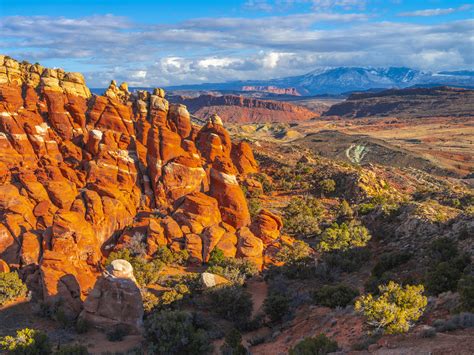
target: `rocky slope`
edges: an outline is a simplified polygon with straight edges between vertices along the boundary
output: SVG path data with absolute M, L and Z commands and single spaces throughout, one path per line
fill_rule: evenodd
M 293 122 L 297 121 L 308 120 L 317 116 L 317 114 L 302 107 L 283 102 L 263 100 L 247 97 L 231 95 L 213 96 L 215 95 L 199 95 L 201 96 L 192 98 L 181 96 L 169 97 L 170 101 L 176 103 L 186 105 L 191 113 L 196 116 L 203 118 L 207 118 L 218 112 L 224 122 L 241 123 L 258 122 L 256 123 L 271 122 Z
M 162 89 L 155 89 L 153 93 L 142 91 L 131 94 L 124 83 L 118 87 L 113 81 L 103 96 L 91 95 L 81 75 L 19 62 L 5 56 L 0 56 L 0 258 L 13 269 L 18 269 L 36 298 L 48 301 L 60 298 L 68 314 L 75 316 L 81 311 L 84 299 L 93 288 L 103 269 L 103 261 L 110 251 L 118 249 L 137 231 L 146 235 L 146 255 L 152 256 L 159 246 L 167 245 L 173 250 L 188 250 L 192 262 L 199 264 L 207 259 L 216 245 L 228 256 L 249 259 L 262 268 L 266 251 L 280 235 L 281 224 L 271 224 L 272 216 L 251 222 L 246 200 L 240 185 L 250 180 L 248 176 L 258 171 L 251 149 L 245 142 L 232 142 L 219 117 L 214 114 L 203 127 L 193 125 L 186 107 L 178 104 L 169 104 Z
M 474 90 L 468 90 L 445 87 L 438 87 L 434 88 L 422 88 L 395 90 L 388 90 L 377 93 L 359 93 L 353 94 L 345 101 L 332 106 L 322 115 L 326 116 L 339 116 L 351 118 L 378 116 L 405 117 L 421 117 L 472 116 L 474 113 Z

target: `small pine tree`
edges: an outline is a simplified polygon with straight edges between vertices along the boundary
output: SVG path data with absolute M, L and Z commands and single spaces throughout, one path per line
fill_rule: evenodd
M 427 298 L 423 295 L 424 289 L 423 285 L 412 286 L 408 285 L 403 287 L 391 280 L 386 286 L 379 286 L 380 296 L 376 297 L 371 294 L 362 296 L 355 302 L 355 309 L 364 314 L 367 319 L 368 324 L 378 329 L 382 329 L 388 334 L 400 333 L 407 332 L 414 321 L 418 320 L 422 315 L 427 304 Z

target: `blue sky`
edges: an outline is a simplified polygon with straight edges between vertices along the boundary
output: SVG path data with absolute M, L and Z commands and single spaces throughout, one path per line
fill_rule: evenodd
M 160 1 L 86 0 L 66 1 L 0 0 L 0 52 L 18 59 L 85 73 L 89 87 L 103 87 L 112 79 L 128 81 L 131 85 L 161 86 L 191 83 L 279 77 L 301 74 L 321 67 L 334 66 L 406 66 L 426 70 L 472 69 L 474 54 L 474 8 L 469 1 L 443 0 L 283 0 Z

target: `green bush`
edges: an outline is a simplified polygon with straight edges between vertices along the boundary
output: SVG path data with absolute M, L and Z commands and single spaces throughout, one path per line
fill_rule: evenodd
M 323 194 L 329 194 L 335 191 L 336 187 L 336 182 L 332 179 L 323 179 L 325 180 L 321 180 L 318 185 L 320 190 Z
M 225 257 L 225 259 L 213 260 L 212 264 L 207 270 L 208 272 L 216 274 L 224 277 L 234 284 L 243 284 L 248 277 L 252 277 L 258 273 L 258 270 L 255 264 L 250 261 L 242 259 L 233 258 L 229 258 Z
M 0 350 L 2 350 L 9 354 L 16 355 L 46 355 L 52 353 L 50 342 L 47 335 L 40 331 L 28 328 L 24 328 L 16 331 L 16 336 L 6 336 L 0 339 Z
M 199 327 L 193 314 L 185 311 L 169 310 L 165 310 L 153 314 L 145 320 L 145 336 L 150 345 L 147 353 L 164 355 L 173 354 L 191 354 L 189 355 L 210 354 L 212 351 L 212 346 L 208 336 L 205 330 Z
M 238 327 L 244 327 L 249 321 L 252 313 L 253 303 L 250 294 L 241 287 L 235 286 L 227 286 L 225 287 L 220 287 L 212 289 L 209 291 L 213 311 L 223 318 L 233 322 Z
M 457 247 L 456 242 L 451 239 L 446 237 L 442 237 L 435 240 L 430 244 L 429 250 L 429 254 L 432 262 L 440 263 L 441 262 L 447 262 L 453 259 L 458 256 L 459 252 Z
M 251 219 L 252 219 L 256 216 L 257 216 L 260 211 L 262 207 L 261 206 L 260 200 L 257 198 L 249 198 L 247 201 L 249 212 Z
M 362 215 L 366 215 L 376 209 L 377 205 L 373 203 L 363 203 L 358 205 L 358 213 Z
M 168 306 L 183 299 L 186 295 L 190 294 L 190 291 L 188 287 L 184 284 L 177 284 L 172 290 L 166 291 L 163 293 L 159 299 L 159 302 L 160 306 Z
M 322 258 L 324 262 L 326 262 L 329 267 L 334 269 L 338 269 L 344 272 L 348 272 L 349 273 L 357 271 L 366 263 L 370 260 L 371 254 L 370 250 L 364 247 L 358 247 L 346 250 L 334 250 L 330 252 L 324 253 Z
M 266 194 L 271 193 L 274 189 L 274 187 L 269 178 L 266 174 L 262 173 L 254 173 L 256 174 L 252 174 L 252 178 L 253 178 L 258 181 L 262 184 L 263 192 Z
M 458 284 L 458 291 L 459 291 L 462 310 L 470 312 L 474 312 L 474 275 L 464 275 L 460 280 Z
M 0 272 L 0 306 L 7 302 L 15 299 L 26 294 L 27 289 L 21 280 L 16 272 L 7 272 L 9 273 Z
M 308 257 L 300 259 L 284 264 L 283 266 L 279 266 L 271 265 L 266 272 L 266 277 L 271 279 L 282 275 L 290 279 L 305 279 L 318 278 L 326 280 L 326 281 L 330 279 L 327 268 L 322 264 L 317 264 L 316 260 L 312 257 Z
M 319 242 L 318 247 L 321 251 L 325 252 L 333 250 L 346 250 L 355 247 L 364 247 L 371 238 L 371 237 L 368 231 L 364 226 L 358 225 L 353 221 L 349 223 L 343 223 L 340 225 L 334 223 L 324 231 Z
M 324 306 L 332 308 L 340 307 L 344 307 L 348 305 L 353 303 L 354 299 L 359 295 L 358 291 L 352 288 L 342 284 L 338 285 L 326 285 L 322 287 L 318 290 L 313 293 L 313 298 L 314 302 L 318 305 Z
M 311 249 L 308 244 L 300 240 L 296 240 L 292 245 L 285 245 L 277 252 L 276 259 L 281 262 L 286 263 L 296 262 L 296 261 L 310 257 Z
M 353 218 L 354 214 L 354 213 L 350 205 L 346 200 L 342 200 L 342 201 L 339 206 L 338 211 L 338 217 L 342 220 L 350 220 Z
M 321 205 L 318 200 L 310 196 L 305 196 L 304 198 L 300 197 L 295 197 L 291 199 L 289 204 L 283 209 L 284 224 L 284 228 L 287 233 L 292 235 L 310 237 L 318 234 L 321 232 L 320 227 L 320 223 L 323 217 L 324 209 Z
M 60 347 L 61 348 L 53 353 L 56 355 L 88 355 L 89 353 L 86 346 L 77 344 L 73 344 L 75 345 L 64 345 Z
M 225 341 L 221 349 L 221 353 L 224 355 L 246 355 L 248 352 L 242 344 L 242 336 L 240 332 L 234 327 L 230 332 L 227 333 L 225 337 Z
M 226 259 L 226 258 L 223 251 L 220 249 L 216 247 L 211 251 L 209 259 L 208 264 L 213 265 L 221 265 L 225 263 Z
M 463 255 L 454 258 L 448 261 L 444 261 L 437 264 L 429 270 L 425 276 L 425 284 L 429 293 L 433 295 L 437 295 L 443 292 L 450 291 L 457 291 L 458 282 L 462 276 L 464 270 L 471 262 L 469 255 Z
M 160 305 L 160 299 L 155 295 L 151 292 L 147 291 L 143 291 L 145 292 L 142 292 L 142 297 L 144 312 L 147 314 L 151 312 L 157 307 Z
M 385 272 L 393 269 L 407 262 L 413 256 L 407 252 L 394 252 L 392 253 L 387 253 L 382 255 L 377 263 L 374 267 L 372 271 L 372 275 L 378 278 L 382 277 Z
M 270 293 L 264 301 L 264 311 L 270 318 L 272 322 L 276 322 L 281 320 L 289 312 L 290 308 L 290 301 L 289 297 L 281 293 L 274 292 Z
M 133 267 L 134 271 L 134 275 L 137 281 L 141 286 L 145 286 L 151 284 L 156 283 L 159 277 L 159 274 L 164 265 L 164 263 L 160 260 L 155 258 L 155 259 L 148 261 L 142 256 L 133 256 L 128 249 L 123 249 L 111 253 L 108 257 L 106 261 L 106 265 L 108 265 L 114 260 L 119 259 L 123 259 L 128 261 Z
M 185 265 L 189 257 L 189 254 L 187 250 L 173 251 L 166 246 L 160 246 L 154 255 L 154 259 L 162 262 L 167 265 Z
M 388 334 L 400 333 L 407 332 L 414 321 L 418 320 L 422 315 L 427 304 L 427 299 L 423 294 L 424 289 L 423 285 L 412 286 L 408 285 L 403 287 L 394 282 L 390 281 L 387 286 L 379 286 L 380 294 L 377 298 L 370 294 L 359 297 L 355 304 L 355 309 L 364 314 L 369 325 L 377 329 L 382 329 Z
M 318 336 L 310 338 L 310 337 L 306 338 L 293 347 L 289 352 L 290 355 L 322 355 L 338 351 L 338 346 L 337 342 L 333 341 L 323 334 L 319 334 Z

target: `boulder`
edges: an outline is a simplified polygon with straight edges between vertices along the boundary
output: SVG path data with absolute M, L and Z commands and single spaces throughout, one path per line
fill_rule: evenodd
M 271 243 L 279 237 L 283 224 L 281 217 L 265 209 L 261 209 L 257 216 L 254 219 L 250 227 L 250 230 L 267 245 Z
M 96 283 L 93 290 L 89 294 L 84 303 L 84 308 L 79 317 L 93 326 L 103 330 L 109 330 L 114 327 L 119 326 L 127 327 L 131 333 L 141 333 L 143 322 L 143 303 L 140 290 L 136 283 L 133 273 L 133 268 L 129 262 L 125 260 L 118 259 L 113 261 Z
M 231 282 L 222 276 L 206 272 L 205 272 L 201 274 L 200 279 L 202 287 L 206 289 L 211 288 L 217 286 L 228 284 Z

